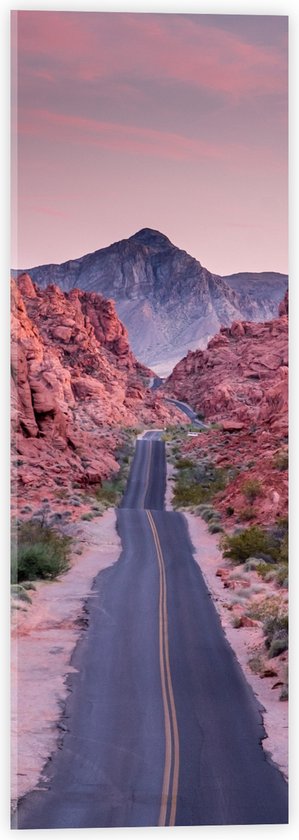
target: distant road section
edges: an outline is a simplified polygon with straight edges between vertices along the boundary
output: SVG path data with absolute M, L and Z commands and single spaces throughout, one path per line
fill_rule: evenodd
M 189 417 L 193 425 L 197 426 L 203 429 L 208 429 L 209 427 L 208 425 L 199 420 L 196 414 L 193 410 L 189 405 L 185 403 L 172 398 L 164 397 L 165 401 L 170 403 L 174 405 L 186 415 Z
M 260 740 L 265 737 L 261 711 L 225 636 L 216 610 L 194 557 L 185 518 L 181 513 L 164 511 L 164 499 L 166 476 L 165 447 L 157 432 L 149 432 L 137 445 L 126 492 L 116 521 L 122 544 L 122 552 L 118 562 L 98 575 L 87 603 L 88 625 L 71 660 L 74 670 L 67 681 L 70 691 L 61 725 L 64 735 L 60 747 L 44 769 L 40 785 L 20 802 L 14 826 L 21 829 L 159 826 L 241 825 L 286 823 L 288 819 L 287 785 L 279 770 L 267 759 Z

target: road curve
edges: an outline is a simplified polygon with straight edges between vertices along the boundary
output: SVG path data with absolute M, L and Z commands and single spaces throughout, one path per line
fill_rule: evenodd
M 164 397 L 165 401 L 169 403 L 174 405 L 187 416 L 191 419 L 193 425 L 197 426 L 202 429 L 207 429 L 210 427 L 198 419 L 197 415 L 191 407 L 187 403 L 171 398 Z
M 28 828 L 95 827 L 287 823 L 287 786 L 280 772 L 265 756 L 260 741 L 265 735 L 257 702 L 223 633 L 218 616 L 192 552 L 186 521 L 180 513 L 164 511 L 165 473 L 165 445 L 151 434 L 138 442 L 126 493 L 117 515 L 117 525 L 122 543 L 122 553 L 117 563 L 99 574 L 94 583 L 92 595 L 88 601 L 89 626 L 77 646 L 71 663 L 77 670 L 67 681 L 70 691 L 62 722 L 65 732 L 60 748 L 45 767 L 40 787 L 20 801 L 13 827 Z

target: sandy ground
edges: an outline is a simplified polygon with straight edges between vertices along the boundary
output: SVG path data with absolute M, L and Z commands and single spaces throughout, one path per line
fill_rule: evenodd
M 266 754 L 270 754 L 272 760 L 280 769 L 287 779 L 288 773 L 288 702 L 280 702 L 278 698 L 279 689 L 274 688 L 277 678 L 263 678 L 253 673 L 248 664 L 248 659 L 259 647 L 264 639 L 260 627 L 241 627 L 237 629 L 232 626 L 231 614 L 228 608 L 231 595 L 224 589 L 222 580 L 216 574 L 218 568 L 230 567 L 223 558 L 222 554 L 218 547 L 219 537 L 209 533 L 206 523 L 199 517 L 184 511 L 194 549 L 194 557 L 201 570 L 218 612 L 224 632 L 242 668 L 246 678 L 261 705 L 263 721 L 267 737 L 262 743 Z M 168 463 L 167 474 L 166 508 L 171 511 L 172 488 L 173 466 Z
M 110 509 L 99 519 L 88 522 L 80 522 L 74 528 L 75 543 L 71 569 L 55 582 L 40 582 L 36 592 L 30 592 L 32 605 L 24 604 L 24 609 L 13 610 L 12 623 L 11 672 L 12 678 L 11 694 L 12 698 L 12 802 L 37 786 L 42 770 L 48 758 L 55 749 L 60 733 L 57 723 L 60 719 L 67 692 L 65 681 L 67 676 L 72 670 L 70 659 L 84 625 L 84 602 L 90 594 L 93 581 L 99 572 L 114 563 L 120 555 L 120 542 L 115 528 L 116 518 L 114 510 Z

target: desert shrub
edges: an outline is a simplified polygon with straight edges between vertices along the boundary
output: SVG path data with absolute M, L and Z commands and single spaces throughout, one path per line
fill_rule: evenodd
M 222 526 L 218 523 L 214 521 L 209 524 L 208 529 L 211 534 L 214 534 L 223 532 L 223 530 Z
M 27 590 L 22 585 L 18 584 L 13 584 L 11 587 L 11 594 L 13 598 L 18 598 L 18 599 L 26 602 L 31 604 L 32 600 L 28 594 Z
M 248 660 L 248 664 L 251 670 L 254 674 L 258 674 L 262 672 L 263 666 L 263 661 L 261 656 L 257 654 Z
M 288 565 L 285 563 L 278 565 L 278 566 L 262 562 L 257 564 L 255 568 L 257 572 L 266 582 L 271 581 L 275 581 L 277 585 L 282 587 L 287 588 L 288 584 Z
M 118 505 L 122 495 L 125 485 L 125 481 L 118 476 L 115 480 L 107 480 L 103 481 L 101 485 L 97 485 L 94 489 L 94 494 L 96 499 L 103 504 L 104 507 L 113 507 Z
M 284 701 L 288 700 L 289 695 L 288 694 L 288 685 L 286 684 L 282 686 L 281 692 L 279 698 L 280 701 Z
M 264 620 L 263 630 L 265 637 L 265 644 L 268 649 L 269 658 L 275 657 L 280 653 L 288 649 L 288 615 L 286 614 L 282 615 L 278 613 L 268 617 Z
M 200 463 L 195 463 L 190 467 L 181 471 L 177 477 L 174 493 L 174 506 L 179 507 L 198 506 L 210 502 L 214 495 L 225 488 L 227 480 L 227 471 L 222 468 L 216 468 L 211 462 L 203 461 Z
M 68 497 L 69 493 L 67 489 L 66 488 L 62 488 L 62 489 L 55 490 L 54 493 L 55 497 L 61 500 L 66 500 Z
M 31 520 L 23 523 L 14 524 L 12 531 L 11 576 L 12 583 L 17 583 L 28 580 L 43 579 L 53 579 L 68 569 L 69 563 L 70 538 L 39 522 Z
M 215 512 L 213 508 L 210 508 L 203 511 L 202 511 L 201 515 L 205 522 L 209 522 L 212 520 L 218 520 L 220 519 L 220 515 Z
M 283 563 L 287 564 L 288 562 L 288 534 L 285 534 L 285 535 L 282 540 L 280 546 L 279 554 L 279 558 L 278 559 Z
M 279 614 L 279 603 L 275 598 L 271 597 L 267 597 L 260 602 L 251 605 L 247 612 L 247 615 L 255 620 L 261 621 L 264 623 L 269 619 L 276 619 Z
M 242 625 L 242 621 L 240 616 L 235 615 L 232 620 L 232 625 L 235 629 L 239 629 Z
M 284 471 L 288 469 L 288 451 L 286 450 L 282 450 L 276 454 L 273 460 L 273 466 L 277 469 L 281 471 Z
M 261 563 L 260 558 L 250 557 L 246 561 L 244 565 L 244 571 L 247 572 L 255 570 Z
M 284 637 L 280 638 L 277 638 L 273 639 L 269 649 L 269 659 L 273 658 L 277 656 L 281 653 L 288 649 L 288 639 Z
M 244 521 L 249 521 L 253 519 L 255 515 L 253 510 L 252 507 L 246 507 L 248 508 L 241 509 L 238 514 L 238 517 L 241 522 Z
M 234 507 L 233 507 L 229 505 L 228 507 L 227 505 L 226 512 L 225 510 L 227 516 L 232 516 L 234 513 Z
M 244 495 L 248 500 L 251 505 L 262 493 L 262 485 L 258 479 L 247 479 L 243 484 L 241 488 Z
M 211 498 L 210 491 L 198 484 L 194 484 L 189 486 L 179 485 L 177 484 L 175 488 L 174 495 L 174 507 L 197 505 L 202 502 L 207 501 Z
M 263 562 L 259 562 L 255 567 L 256 572 L 260 575 L 259 576 L 265 579 L 269 573 L 274 574 L 273 566 L 274 565 Z
M 192 460 L 187 458 L 182 458 L 178 460 L 177 460 L 175 465 L 177 469 L 183 469 L 192 468 L 193 466 L 194 465 Z
M 284 588 L 288 588 L 288 565 L 286 564 L 282 564 L 278 566 L 277 570 L 275 570 L 276 574 L 276 581 L 278 585 Z
M 93 513 L 89 512 L 85 512 L 81 517 L 81 520 L 85 521 L 89 521 L 92 520 L 93 516 Z
M 260 555 L 270 555 L 274 560 L 277 556 L 277 548 L 271 540 L 267 532 L 258 526 L 252 526 L 248 528 L 232 535 L 225 535 L 223 542 L 224 556 L 230 559 L 237 564 L 245 562 L 250 557 Z

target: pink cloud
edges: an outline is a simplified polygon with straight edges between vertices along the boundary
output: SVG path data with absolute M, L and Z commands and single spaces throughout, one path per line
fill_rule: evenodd
M 136 126 L 105 122 L 93 119 L 84 118 L 76 115 L 68 115 L 52 112 L 45 109 L 30 110 L 19 124 L 19 132 L 31 136 L 41 135 L 53 140 L 79 143 L 83 145 L 96 145 L 103 148 L 125 152 L 136 153 L 177 160 L 185 160 L 197 158 L 222 158 L 224 153 L 221 145 L 190 138 L 177 133 L 161 131 Z
M 46 12 L 17 12 L 19 48 L 25 55 L 38 58 L 41 62 L 46 56 L 56 70 L 57 78 L 61 78 L 62 67 L 65 75 L 85 81 L 130 77 L 142 82 L 143 79 L 158 80 L 169 80 L 188 83 L 210 91 L 216 91 L 234 98 L 255 93 L 275 93 L 286 88 L 286 70 L 279 48 L 260 46 L 243 40 L 235 34 L 207 24 L 203 18 L 197 22 L 180 15 L 165 15 Z
M 224 142 L 219 134 L 219 139 L 216 143 L 186 136 L 179 133 L 140 127 L 136 125 L 128 125 L 85 118 L 75 114 L 64 114 L 44 109 L 32 109 L 26 111 L 19 121 L 18 128 L 19 134 L 35 137 L 41 137 L 52 142 L 81 145 L 82 149 L 87 146 L 94 146 L 123 154 L 140 154 L 145 156 L 179 161 L 218 160 L 235 166 L 252 164 L 262 167 L 266 164 L 278 169 L 284 165 L 271 149 L 231 142 Z
M 36 213 L 55 217 L 61 217 L 66 218 L 66 213 L 62 211 L 57 210 L 50 207 L 44 206 L 32 206 L 32 210 Z

